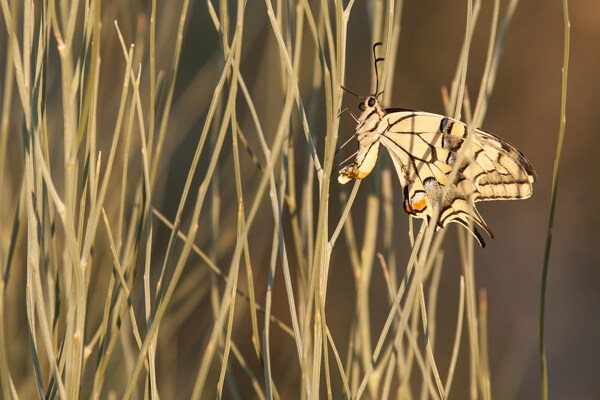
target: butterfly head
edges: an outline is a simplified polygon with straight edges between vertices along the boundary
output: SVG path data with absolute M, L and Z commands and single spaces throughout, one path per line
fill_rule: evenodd
M 378 100 L 377 100 L 376 96 L 371 95 L 371 96 L 366 97 L 359 105 L 359 109 L 364 112 L 366 111 L 370 111 L 377 108 L 381 109 L 381 107 Z
M 359 108 L 362 112 L 358 118 L 358 122 L 357 131 L 369 130 L 379 123 L 386 113 L 386 111 L 382 108 L 380 103 L 375 95 L 370 95 L 372 96 L 365 97 L 363 101 L 359 104 Z
M 365 111 L 368 109 L 373 109 L 380 102 L 378 102 L 376 97 L 374 96 L 370 96 L 364 99 L 366 100 L 364 101 L 357 106 L 359 107 L 361 111 Z

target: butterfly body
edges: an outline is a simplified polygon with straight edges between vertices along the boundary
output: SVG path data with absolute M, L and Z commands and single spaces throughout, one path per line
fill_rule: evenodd
M 480 129 L 474 129 L 471 141 L 471 151 L 467 153 L 460 165 L 456 166 L 459 151 L 466 141 L 468 129 L 464 123 L 441 115 L 402 109 L 383 109 L 375 96 L 368 96 L 360 105 L 362 112 L 357 119 L 356 136 L 359 143 L 355 161 L 341 170 L 337 181 L 343 184 L 354 179 L 363 179 L 372 171 L 378 158 L 381 145 L 388 150 L 403 189 L 405 211 L 413 216 L 425 219 L 429 222 L 453 169 L 457 167 L 457 173 L 441 203 L 437 228 L 445 228 L 450 221 L 459 223 L 471 231 L 483 247 L 485 243 L 470 220 L 480 226 L 493 238 L 491 231 L 474 206 L 474 202 L 499 199 L 525 199 L 532 195 L 532 183 L 537 179 L 532 166 L 519 150 L 504 140 Z

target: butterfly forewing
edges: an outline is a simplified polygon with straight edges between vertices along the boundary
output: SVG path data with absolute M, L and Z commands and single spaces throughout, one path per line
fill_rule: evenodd
M 525 199 L 532 195 L 532 184 L 536 179 L 534 170 L 529 162 L 518 149 L 502 139 L 479 129 L 474 130 L 470 151 L 466 155 L 460 165 L 456 165 L 459 150 L 463 147 L 467 136 L 467 126 L 462 122 L 436 114 L 406 110 L 383 110 L 374 96 L 369 96 L 361 105 L 363 112 L 359 117 L 355 134 L 358 140 L 358 149 L 355 162 L 342 169 L 338 179 L 341 184 L 353 179 L 361 179 L 368 175 L 374 167 L 378 157 L 380 144 L 384 145 L 389 152 L 403 189 L 405 211 L 417 217 L 431 219 L 434 206 L 438 200 L 453 168 L 457 168 L 456 176 L 441 204 L 438 227 L 444 227 L 451 222 L 458 222 L 469 229 L 468 219 L 474 221 L 493 237 L 491 232 L 473 204 L 477 201 L 500 199 Z M 483 246 L 483 240 L 474 227 L 472 232 Z

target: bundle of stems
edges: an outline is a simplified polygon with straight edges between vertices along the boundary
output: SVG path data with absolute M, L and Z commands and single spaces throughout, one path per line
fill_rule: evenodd
M 255 398 L 319 397 L 433 399 L 449 398 L 459 355 L 469 360 L 471 398 L 491 398 L 484 290 L 477 294 L 474 271 L 473 238 L 459 229 L 462 276 L 456 278 L 456 324 L 448 363 L 442 366 L 436 357 L 436 306 L 444 262 L 443 233 L 423 223 L 415 236 L 409 224 L 410 254 L 397 254 L 395 221 L 400 219 L 401 194 L 393 190 L 393 175 L 386 159 L 362 188 L 367 200 L 354 204 L 362 182 L 356 181 L 349 192 L 335 185 L 336 147 L 348 137 L 339 132 L 346 82 L 349 21 L 362 17 L 354 1 L 270 2 L 251 8 L 245 1 L 198 4 L 195 11 L 188 0 L 141 5 L 136 2 L 0 0 L 4 50 L 0 144 L 0 260 L 3 281 L 0 287 L 0 381 L 3 398 L 132 398 Z M 483 121 L 499 64 L 504 35 L 518 1 L 511 0 L 501 16 L 499 0 L 494 1 L 485 69 L 473 110 L 465 91 L 471 43 L 482 1 L 468 0 L 463 48 L 450 89 L 442 91 L 447 114 L 476 127 Z M 372 73 L 372 90 L 381 81 L 384 104 L 391 105 L 399 44 L 403 1 L 368 1 L 368 33 L 371 43 L 383 41 L 384 66 L 379 77 Z M 326 306 L 331 282 L 348 263 L 354 276 L 354 302 L 341 310 Z M 373 274 L 380 270 L 387 287 L 387 316 L 382 326 L 375 325 L 370 298 Z M 197 16 L 211 28 L 200 40 L 202 65 L 191 75 L 185 63 L 184 40 L 193 40 Z M 327 322 L 332 313 L 347 315 L 347 336 L 337 338 Z M 259 40 L 271 51 L 258 58 L 252 45 Z M 465 316 L 468 346 L 461 346 Z M 281 352 L 288 357 L 282 369 Z

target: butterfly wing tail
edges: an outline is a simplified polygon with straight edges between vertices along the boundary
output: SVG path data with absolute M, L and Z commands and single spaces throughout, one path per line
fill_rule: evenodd
M 474 204 L 472 198 L 465 198 L 457 191 L 453 189 L 444 200 L 438 223 L 439 227 L 445 228 L 449 223 L 454 222 L 458 223 L 465 227 L 470 233 L 474 235 L 482 247 L 485 247 L 485 242 L 476 227 L 478 224 L 493 240 L 494 236 L 489 227 L 483 219 Z
M 463 214 L 447 221 L 447 223 L 451 222 L 455 222 L 461 225 L 475 237 L 483 249 L 486 245 L 485 241 L 475 225 L 479 225 L 493 240 L 494 236 L 492 232 L 480 215 L 477 210 L 473 206 L 473 211 L 474 215 L 468 214 Z M 471 223 L 466 219 L 469 219 L 473 222 Z

